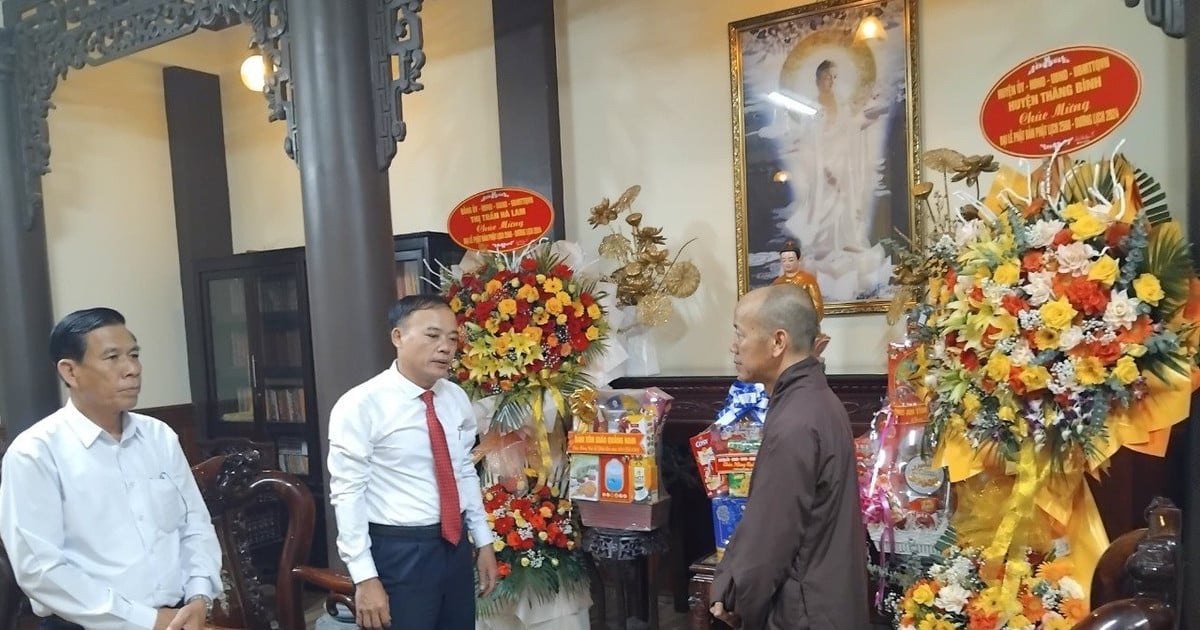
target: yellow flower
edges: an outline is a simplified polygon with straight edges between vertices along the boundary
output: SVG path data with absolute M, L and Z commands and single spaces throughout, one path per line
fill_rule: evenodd
M 536 282 L 540 284 L 545 282 L 546 278 L 545 274 L 540 273 L 535 276 Z
M 572 303 L 571 296 L 567 293 L 563 291 L 559 291 L 556 295 L 558 299 L 564 306 L 564 308 Z
M 998 341 L 1012 336 L 1016 334 L 1019 328 L 1019 323 L 1016 317 L 1003 311 L 998 311 L 992 318 L 991 325 L 998 330 L 991 336 L 991 340 Z
M 488 293 L 493 293 L 500 290 L 503 285 L 498 280 L 492 279 L 487 282 L 485 286 L 485 291 Z
M 1001 405 L 998 410 L 997 415 L 1003 421 L 1010 424 L 1016 420 L 1016 412 L 1011 406 L 1005 405 Z
M 1027 391 L 1031 392 L 1045 388 L 1050 380 L 1050 372 L 1043 366 L 1029 366 L 1021 371 L 1020 379 Z
M 535 343 L 540 343 L 544 331 L 539 327 L 535 326 L 528 326 L 520 332 L 520 333 Z
M 1106 286 L 1110 286 L 1115 282 L 1119 275 L 1119 267 L 1117 261 L 1110 256 L 1104 255 L 1094 262 L 1088 274 L 1088 279 L 1100 282 Z
M 510 316 L 515 314 L 517 310 L 516 301 L 511 298 L 507 298 L 500 301 L 497 306 L 499 314 L 506 316 Z
M 531 303 L 536 302 L 540 297 L 540 293 L 537 288 L 531 285 L 524 285 L 519 288 L 517 292 L 517 297 Z
M 1018 579 L 1022 579 L 1033 574 L 1032 568 L 1028 562 L 1023 560 L 1015 560 L 1007 563 L 1006 570 L 1006 576 L 1010 575 Z M 1027 623 L 1021 625 L 1028 625 Z
M 592 320 L 599 319 L 602 315 L 602 310 L 598 304 L 593 304 L 587 308 L 587 314 Z
M 498 332 L 499 326 L 499 321 L 494 318 L 489 318 L 484 325 L 485 329 L 489 332 L 494 334 Z
M 568 323 L 568 318 L 566 314 L 561 314 L 561 313 L 556 316 L 556 323 L 560 325 L 564 325 Z
M 519 514 L 514 514 L 514 520 L 517 527 L 524 527 L 527 525 L 527 521 Z
M 913 591 L 912 599 L 920 605 L 929 606 L 934 600 L 935 596 L 932 590 L 928 584 L 922 584 Z
M 1142 356 L 1147 352 L 1147 348 L 1141 344 L 1130 344 L 1124 347 L 1125 354 L 1132 357 L 1138 358 Z
M 1152 305 L 1157 305 L 1165 296 L 1158 278 L 1149 273 L 1144 273 L 1132 282 L 1135 292 L 1137 298 Z
M 1061 331 L 1069 327 L 1076 316 L 1077 312 L 1065 297 L 1061 297 L 1056 300 L 1045 303 L 1039 310 L 1043 323 L 1048 327 Z
M 1140 372 L 1133 357 L 1129 356 L 1121 356 L 1112 371 L 1113 375 L 1123 384 L 1128 385 L 1132 383 L 1138 379 Z
M 1067 206 L 1063 213 L 1063 217 L 1069 221 L 1075 221 L 1089 213 L 1088 208 L 1083 202 L 1077 202 Z
M 988 377 L 997 382 L 1007 382 L 1011 368 L 1011 362 L 1007 356 L 999 353 L 995 353 L 990 356 L 985 370 Z
M 972 392 L 967 392 L 962 399 L 963 414 L 967 416 L 974 416 L 982 406 L 977 395 Z
M 1008 627 L 1015 628 L 1023 628 L 1030 627 L 1032 624 L 1029 619 L 1022 614 L 1018 614 L 1008 620 Z
M 1072 222 L 1069 227 L 1076 241 L 1081 241 L 1091 238 L 1103 233 L 1107 228 L 1106 223 L 1089 213 L 1087 213 Z
M 522 557 L 520 561 L 520 563 L 523 567 L 527 567 L 530 566 L 530 561 L 528 557 Z
M 560 315 L 563 311 L 563 303 L 556 297 L 551 297 L 546 301 L 545 306 L 546 310 L 552 315 Z
M 457 296 L 455 296 L 449 301 L 449 305 L 452 311 L 456 312 L 460 312 L 462 308 L 462 303 L 461 299 Z
M 1107 371 L 1101 361 L 1097 358 L 1093 356 L 1075 358 L 1075 367 L 1076 377 L 1079 382 L 1084 385 L 1096 385 L 1104 382 L 1107 377 Z
M 502 551 L 505 547 L 505 542 L 500 538 L 496 538 L 493 542 L 493 549 L 497 552 Z
M 599 329 L 595 326 L 590 326 L 586 329 L 585 334 L 586 338 L 590 341 L 594 341 L 598 339 L 599 335 Z
M 542 283 L 542 288 L 546 293 L 557 294 L 563 290 L 563 284 L 561 279 L 552 277 L 547 279 Z
M 1007 262 L 997 267 L 992 275 L 992 281 L 999 284 L 1010 286 L 1016 283 L 1020 278 L 1020 270 L 1018 264 L 1011 262 Z
M 547 540 L 548 536 L 547 532 L 543 531 L 539 532 L 538 533 L 538 538 L 543 541 Z
M 550 315 L 543 309 L 539 309 L 534 312 L 533 319 L 533 323 L 539 326 L 543 325 L 549 321 Z
M 1070 630 L 1074 624 L 1065 618 L 1060 616 L 1050 614 L 1043 616 L 1042 623 L 1042 630 Z
M 1035 331 L 1034 343 L 1038 350 L 1045 350 L 1055 348 L 1059 345 L 1060 339 L 1060 334 L 1058 330 L 1042 327 Z

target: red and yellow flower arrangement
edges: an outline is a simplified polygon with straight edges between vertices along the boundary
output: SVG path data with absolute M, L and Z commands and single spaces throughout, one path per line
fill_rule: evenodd
M 491 425 L 505 432 L 515 431 L 539 416 L 543 396 L 548 392 L 562 414 L 567 410 L 562 402 L 573 390 L 590 385 L 582 371 L 589 361 L 604 351 L 609 328 L 593 280 L 578 277 L 545 243 L 516 256 L 483 253 L 484 266 L 449 282 L 445 292 L 462 332 L 460 354 L 452 368 L 458 380 L 474 401 L 493 396 L 499 397 Z
M 573 504 L 560 496 L 557 490 L 547 486 L 522 497 L 513 493 L 498 483 L 484 489 L 484 505 L 489 523 L 497 539 L 493 543 L 502 579 L 491 597 L 481 603 L 481 607 L 497 607 L 505 605 L 527 592 L 547 596 L 564 588 L 586 586 L 586 570 L 576 550 L 579 544 L 579 532 L 573 521 Z
M 1068 630 L 1088 614 L 1083 587 L 1071 575 L 1074 566 L 1066 559 L 1055 559 L 1033 564 L 1023 559 L 1007 563 L 1005 570 L 1015 587 L 1007 590 L 1001 579 L 988 576 L 979 549 L 961 550 L 953 547 L 944 558 L 934 564 L 900 596 L 891 601 L 895 627 L 901 630 Z

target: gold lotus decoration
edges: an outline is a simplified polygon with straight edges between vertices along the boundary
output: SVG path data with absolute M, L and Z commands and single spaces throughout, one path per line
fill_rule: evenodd
M 694 239 L 687 241 L 672 255 L 661 227 L 645 225 L 643 213 L 631 211 L 641 189 L 639 185 L 629 187 L 615 202 L 605 198 L 591 210 L 588 222 L 593 229 L 605 226 L 612 230 L 599 243 L 598 252 L 603 258 L 616 262 L 616 268 L 607 276 L 617 287 L 616 295 L 619 305 L 636 306 L 638 323 L 650 327 L 666 324 L 673 316 L 672 298 L 685 298 L 694 294 L 700 283 L 700 271 L 691 261 L 679 259 L 681 253 Z

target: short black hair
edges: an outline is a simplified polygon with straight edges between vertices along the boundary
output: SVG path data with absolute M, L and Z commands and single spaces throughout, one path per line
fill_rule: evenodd
M 443 296 L 435 294 L 417 294 L 403 297 L 393 304 L 388 314 L 388 319 L 392 329 L 401 327 L 412 314 L 418 311 L 436 308 L 450 308 L 448 302 Z
M 815 77 L 819 80 L 822 74 L 829 72 L 836 64 L 830 59 L 826 59 L 819 63 L 816 69 L 815 73 Z
M 126 319 L 119 311 L 105 307 L 92 308 L 74 311 L 63 318 L 56 324 L 51 333 L 49 343 L 49 353 L 54 365 L 65 358 L 78 362 L 82 361 L 86 352 L 86 337 L 92 331 L 103 327 L 126 324 Z
M 787 240 L 779 251 L 780 254 L 787 252 L 791 252 L 795 254 L 797 258 L 801 258 L 802 256 L 801 250 L 798 244 L 795 241 Z

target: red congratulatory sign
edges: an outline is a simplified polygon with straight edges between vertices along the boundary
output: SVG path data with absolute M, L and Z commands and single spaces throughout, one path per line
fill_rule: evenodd
M 553 209 L 545 198 L 533 191 L 517 188 L 496 188 L 480 192 L 459 203 L 450 213 L 447 223 L 449 236 L 459 245 L 469 250 L 499 252 L 512 252 L 523 248 L 541 238 L 549 229 L 553 221 Z
M 991 89 L 981 108 L 980 123 L 984 137 L 998 151 L 1018 157 L 1040 158 L 1052 155 L 1057 145 L 1061 151 L 1076 151 L 1096 143 L 1108 135 L 1128 117 L 1140 99 L 1141 81 L 1138 69 L 1126 55 L 1110 49 L 1090 46 L 1077 46 L 1054 50 L 1024 61 L 1001 78 Z

